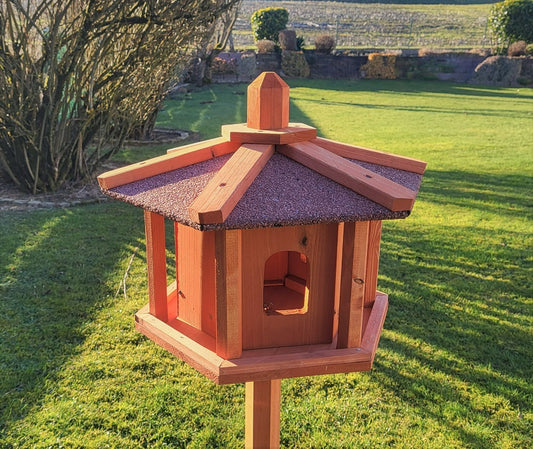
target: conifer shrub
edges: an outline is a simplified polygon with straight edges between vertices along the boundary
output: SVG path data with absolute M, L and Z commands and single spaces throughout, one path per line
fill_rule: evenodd
M 310 68 L 308 63 L 303 52 L 299 51 L 290 51 L 286 50 L 282 52 L 282 58 L 281 67 L 286 76 L 293 77 L 299 77 L 304 78 L 309 77 L 310 73 Z
M 533 0 L 505 0 L 505 1 L 494 4 L 489 15 L 489 23 L 496 38 L 498 50 L 504 48 L 510 42 L 523 40 L 527 43 L 533 43 Z
M 278 41 L 280 31 L 286 29 L 289 16 L 288 10 L 282 7 L 266 7 L 268 8 L 261 9 L 254 12 L 251 17 L 251 27 L 255 42 L 263 39 L 270 40 L 277 43 Z

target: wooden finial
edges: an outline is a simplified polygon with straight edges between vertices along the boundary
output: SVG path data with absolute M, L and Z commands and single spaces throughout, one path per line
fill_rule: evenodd
M 248 86 L 247 113 L 247 125 L 249 128 L 269 130 L 288 127 L 289 121 L 289 86 L 274 72 L 263 72 Z

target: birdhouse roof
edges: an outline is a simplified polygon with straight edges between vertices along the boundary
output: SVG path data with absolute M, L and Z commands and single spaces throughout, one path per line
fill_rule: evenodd
M 288 122 L 288 87 L 275 73 L 262 73 L 248 88 L 248 124 L 226 125 L 222 127 L 222 137 L 170 150 L 165 155 L 105 173 L 98 178 L 102 190 L 107 195 L 201 230 L 236 229 L 314 224 L 328 222 L 343 222 L 405 218 L 410 214 L 426 166 L 425 162 L 316 137 L 316 129 L 306 125 Z M 272 107 L 284 109 L 273 114 Z M 253 118 L 254 110 L 259 116 Z

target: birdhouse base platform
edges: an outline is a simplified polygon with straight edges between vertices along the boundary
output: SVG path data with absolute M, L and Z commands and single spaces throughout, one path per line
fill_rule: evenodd
M 203 374 L 217 384 L 228 384 L 271 380 L 285 378 L 350 372 L 369 371 L 372 366 L 388 307 L 388 296 L 378 291 L 375 301 L 364 308 L 363 325 L 363 333 L 360 347 L 354 348 L 337 349 L 335 340 L 330 344 L 306 345 L 247 350 L 243 351 L 239 359 L 224 359 L 216 354 L 214 338 L 176 319 L 167 323 L 150 314 L 148 304 L 135 315 L 136 329 Z M 168 300 L 172 300 L 172 290 Z

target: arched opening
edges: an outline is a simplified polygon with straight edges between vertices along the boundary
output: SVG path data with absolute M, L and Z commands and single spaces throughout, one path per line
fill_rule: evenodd
M 268 315 L 280 315 L 303 314 L 307 313 L 309 290 L 309 266 L 307 257 L 303 254 L 295 251 L 282 251 L 272 255 L 265 263 L 263 297 L 263 310 Z

